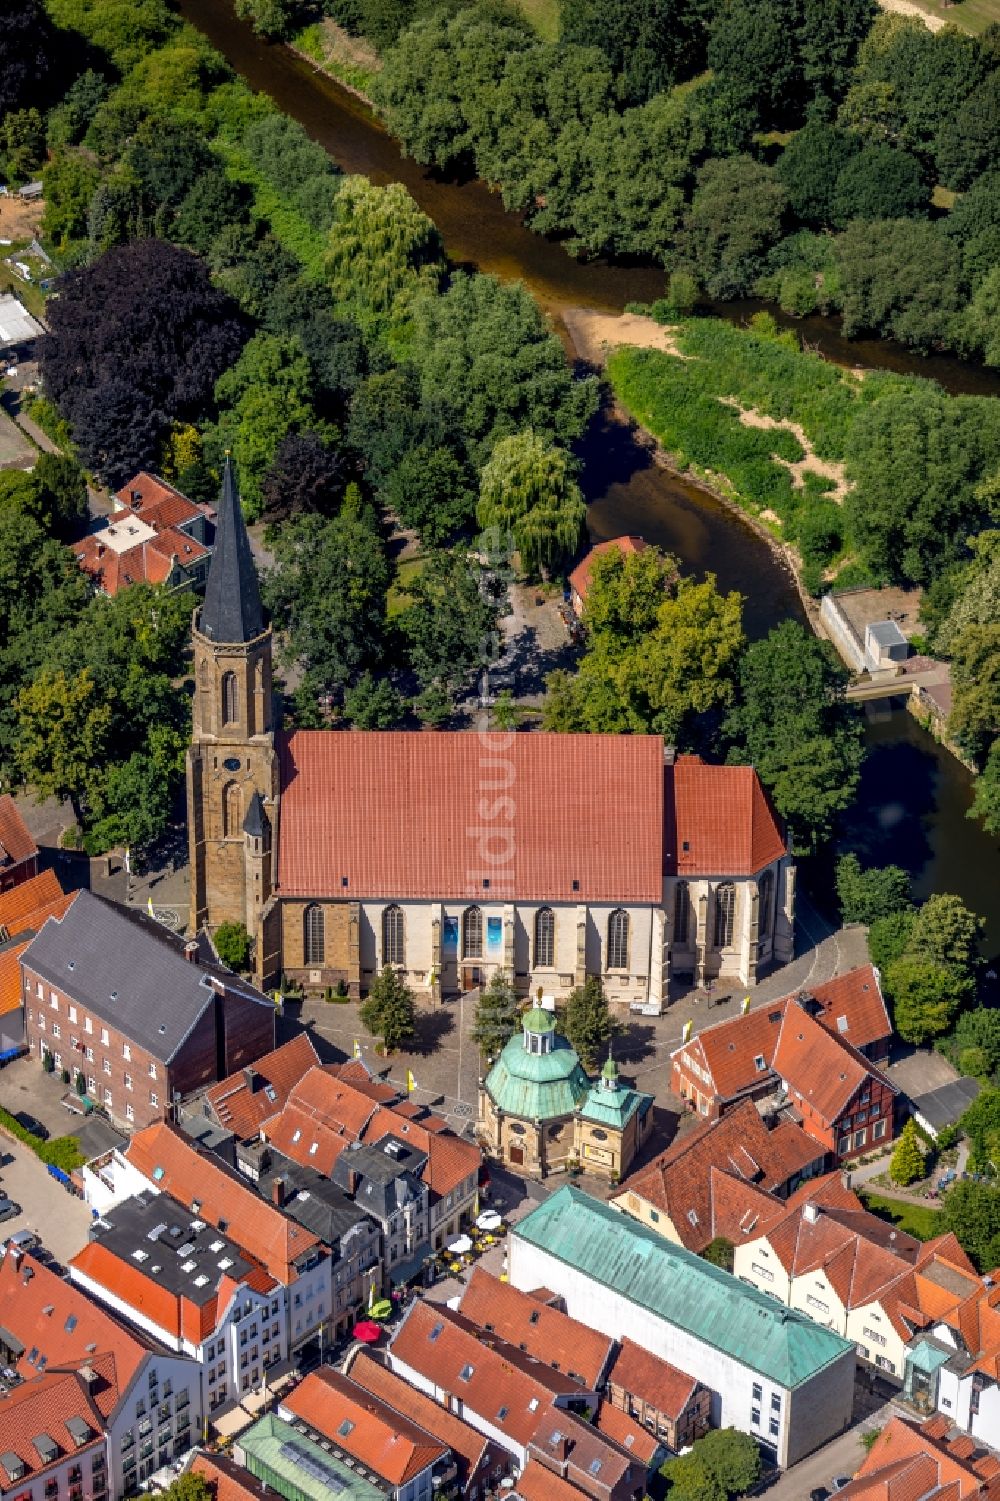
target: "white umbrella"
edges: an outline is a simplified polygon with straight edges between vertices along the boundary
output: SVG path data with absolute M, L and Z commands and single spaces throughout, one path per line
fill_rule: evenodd
M 493 1231 L 500 1228 L 502 1221 L 501 1215 L 496 1210 L 487 1210 L 479 1215 L 476 1222 L 477 1228 L 486 1231 Z
M 457 1255 L 463 1255 L 472 1250 L 472 1241 L 469 1236 L 463 1234 L 452 1244 L 447 1248 L 450 1254 Z

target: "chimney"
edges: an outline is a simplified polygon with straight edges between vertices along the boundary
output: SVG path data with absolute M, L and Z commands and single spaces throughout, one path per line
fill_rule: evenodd
M 258 1076 L 253 1066 L 249 1065 L 243 1068 L 244 1081 L 248 1090 L 253 1094 L 258 1082 Z
M 819 1207 L 813 1202 L 807 1202 L 803 1208 L 803 1217 L 808 1224 L 815 1224 L 819 1216 Z
M 285 1198 L 285 1184 L 284 1179 L 280 1177 L 276 1177 L 272 1183 L 271 1195 L 273 1206 L 280 1208 L 283 1206 Z
M 186 943 L 184 947 L 184 956 L 187 961 L 193 963 L 197 963 L 198 957 L 198 945 L 197 941 L 191 940 Z
M 78 1374 L 87 1392 L 92 1395 L 96 1390 L 98 1382 L 97 1374 L 92 1365 L 88 1363 L 80 1367 Z
M 664 744 L 663 750 L 664 766 L 674 766 L 676 757 L 676 746 Z
M 106 550 L 105 544 L 101 542 L 98 542 L 97 547 L 97 555 L 99 558 L 103 556 Z
M 561 1432 L 553 1436 L 549 1446 L 554 1456 L 561 1461 L 565 1462 L 568 1458 L 570 1447 L 570 1438 Z

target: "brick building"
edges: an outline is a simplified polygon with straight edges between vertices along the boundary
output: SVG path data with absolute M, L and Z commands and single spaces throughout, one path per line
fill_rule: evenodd
M 214 510 L 194 502 L 157 476 L 144 471 L 133 477 L 113 498 L 113 512 L 104 525 L 72 545 L 74 557 L 98 590 L 111 598 L 133 583 L 146 583 L 171 589 L 203 587 L 212 551 Z
M 790 996 L 704 1029 L 671 1052 L 671 1088 L 708 1119 L 718 1119 L 742 1100 L 771 1101 L 775 1117 L 796 1123 L 824 1148 L 828 1164 L 843 1161 L 894 1139 L 896 1088 L 871 1058 L 885 1058 L 892 1031 L 876 973 L 869 964 L 812 991 Z
M 25 1046 L 25 1011 L 20 959 L 27 946 L 48 917 L 61 916 L 75 899 L 76 893 L 64 894 L 53 870 L 46 870 L 0 894 L 0 1052 Z
M 0 895 L 38 874 L 38 849 L 23 820 L 12 798 L 4 793 L 0 798 Z
M 708 1387 L 626 1336 L 621 1341 L 606 1386 L 607 1405 L 628 1415 L 675 1452 L 691 1444 L 710 1428 L 711 1392 Z
M 62 917 L 49 917 L 20 957 L 27 1043 L 36 1058 L 51 1052 L 56 1066 L 84 1076 L 88 1095 L 128 1131 L 161 1119 L 173 1100 L 227 1075 L 274 1048 L 274 1007 L 267 997 L 221 966 L 200 961 L 197 943 L 187 944 L 150 918 L 82 890 Z
M 343 981 L 356 996 L 387 963 L 414 988 L 436 998 L 487 982 L 501 968 L 511 974 L 520 993 L 566 995 L 590 975 L 601 975 L 612 1003 L 663 1009 L 671 975 L 734 975 L 747 982 L 793 953 L 794 869 L 784 830 L 752 767 L 708 766 L 695 757 L 675 758 L 660 736 L 515 734 L 486 740 L 473 734 L 297 731 L 279 740 L 271 697 L 271 643 L 232 469 L 227 463 L 205 600 L 192 621 L 196 688 L 187 781 L 192 878 L 191 927 L 243 921 L 255 939 L 256 974 L 263 984 L 288 974 L 315 991 Z M 489 819 L 480 811 L 490 792 L 517 782 L 517 799 L 500 799 Z

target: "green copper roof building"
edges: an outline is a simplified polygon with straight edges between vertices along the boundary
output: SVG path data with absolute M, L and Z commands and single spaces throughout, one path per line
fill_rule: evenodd
M 853 1373 L 854 1347 L 851 1342 L 769 1297 L 589 1195 L 567 1185 L 514 1227 L 513 1238 L 543 1251 L 635 1305 L 788 1390 L 799 1387 L 848 1355 Z M 546 1278 L 544 1285 L 566 1296 L 569 1314 L 592 1323 L 579 1308 L 574 1308 L 559 1281 Z M 518 1285 L 516 1251 L 512 1250 L 512 1280 Z M 691 1373 L 709 1379 L 709 1371 Z
M 252 1475 L 266 1484 L 287 1501 L 359 1501 L 384 1501 L 384 1491 L 360 1476 L 354 1467 L 350 1467 L 304 1434 L 273 1414 L 267 1414 L 236 1440 L 236 1457 Z
M 551 1013 L 533 1007 L 522 1018 L 523 1031 L 509 1041 L 485 1080 L 485 1088 L 497 1109 L 508 1115 L 529 1120 L 548 1120 L 572 1114 L 590 1092 L 590 1082 L 569 1042 L 555 1032 L 555 1021 Z

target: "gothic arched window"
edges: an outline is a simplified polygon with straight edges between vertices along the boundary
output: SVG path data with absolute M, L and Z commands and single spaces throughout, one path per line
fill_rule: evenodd
M 470 907 L 463 913 L 463 956 L 467 958 L 472 957 L 481 957 L 483 942 L 483 921 L 481 909 L 477 907 Z
M 688 883 L 684 881 L 678 881 L 675 890 L 674 928 L 673 940 L 677 945 L 686 946 L 688 940 L 690 913 L 690 895 Z
M 762 876 L 758 885 L 759 907 L 759 936 L 764 940 L 769 939 L 772 932 L 774 916 L 774 873 L 769 869 Z
M 242 831 L 242 803 L 240 787 L 234 780 L 225 785 L 223 792 L 223 838 L 234 838 L 240 835 Z
M 308 966 L 321 966 L 325 961 L 325 910 L 318 904 L 314 903 L 306 907 L 303 917 L 304 962 Z
M 543 907 L 536 912 L 534 938 L 534 966 L 542 968 L 550 968 L 554 966 L 554 944 L 555 922 L 554 914 L 551 908 Z
M 237 723 L 239 718 L 239 692 L 237 679 L 235 673 L 228 671 L 222 677 L 222 694 L 223 722 L 225 726 Z
M 629 966 L 628 958 L 629 946 L 629 916 L 625 910 L 619 908 L 611 913 L 608 923 L 607 966 L 608 970 L 626 970 Z
M 728 882 L 717 887 L 715 895 L 715 934 L 714 939 L 715 947 L 720 949 L 729 947 L 733 944 L 736 897 L 735 884 Z
M 382 956 L 383 964 L 397 965 L 402 966 L 405 962 L 404 921 L 402 909 L 397 905 L 391 905 L 383 912 L 382 925 L 383 951 Z

